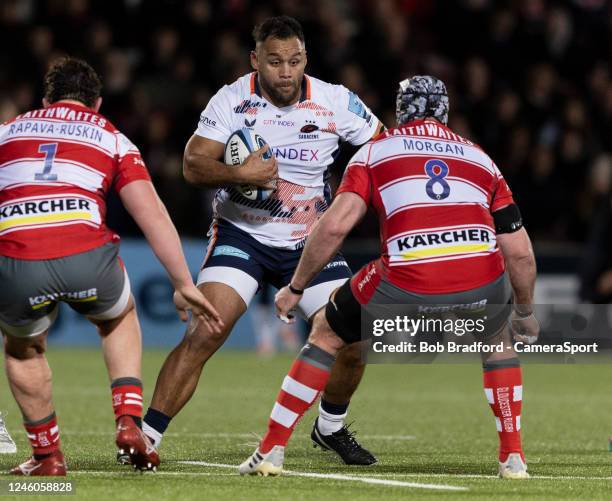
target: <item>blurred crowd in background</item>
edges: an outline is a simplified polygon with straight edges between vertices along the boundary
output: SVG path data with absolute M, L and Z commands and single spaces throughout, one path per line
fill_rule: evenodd
M 183 147 L 198 123 L 200 112 L 219 87 L 250 71 L 249 52 L 253 47 L 251 28 L 270 15 L 289 14 L 303 23 L 309 60 L 306 73 L 330 82 L 341 83 L 357 93 L 389 127 L 394 125 L 394 98 L 398 81 L 410 75 L 430 73 L 446 81 L 451 100 L 450 127 L 481 145 L 493 157 L 508 180 L 523 213 L 526 225 L 535 242 L 585 242 L 596 214 L 609 209 L 612 172 L 612 76 L 610 70 L 612 9 L 606 0 L 312 0 L 308 1 L 204 0 L 3 0 L 0 5 L 0 121 L 39 106 L 42 95 L 42 78 L 50 61 L 64 53 L 84 58 L 98 70 L 104 83 L 102 113 L 139 146 L 161 195 L 182 234 L 202 237 L 210 223 L 211 191 L 194 189 L 184 182 L 181 170 Z M 124 235 L 136 230 L 114 202 L 109 209 L 109 225 Z M 369 238 L 375 235 L 371 219 L 356 232 Z M 349 154 L 341 155 L 334 173 L 337 182 Z

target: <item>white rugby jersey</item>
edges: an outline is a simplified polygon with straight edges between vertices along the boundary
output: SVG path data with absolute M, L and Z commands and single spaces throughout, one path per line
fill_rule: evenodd
M 195 134 L 225 144 L 232 132 L 245 127 L 251 128 L 268 142 L 278 162 L 279 178 L 276 190 L 268 200 L 252 201 L 241 196 L 238 191 L 230 187 L 218 190 L 213 206 L 215 218 L 229 221 L 266 245 L 282 248 L 300 248 L 315 223 L 329 205 L 330 193 L 326 187 L 327 171 L 334 159 L 341 141 L 347 141 L 354 145 L 361 145 L 370 140 L 379 128 L 379 121 L 356 95 L 343 86 L 330 84 L 309 76 L 304 76 L 299 103 L 279 109 L 264 98 L 260 91 L 256 71 L 220 89 L 210 101 L 202 113 Z

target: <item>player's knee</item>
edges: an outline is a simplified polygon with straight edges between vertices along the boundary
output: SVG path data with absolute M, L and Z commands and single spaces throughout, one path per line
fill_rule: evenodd
M 345 342 L 331 329 L 326 319 L 324 310 L 320 310 L 315 316 L 313 323 L 311 332 L 308 339 L 309 342 L 316 345 L 324 350 L 334 354 L 345 346 Z
M 228 335 L 228 328 L 223 329 L 220 333 L 211 332 L 208 328 L 205 323 L 196 318 L 191 320 L 183 341 L 183 345 L 187 348 L 187 351 L 196 354 L 201 354 L 212 353 L 221 347 Z
M 19 360 L 27 360 L 45 353 L 46 349 L 46 333 L 32 338 L 21 338 L 8 335 L 4 337 L 5 354 L 9 357 Z
M 98 319 L 89 317 L 89 319 L 96 327 L 100 336 L 105 337 L 112 333 L 127 316 L 133 315 L 133 322 L 138 322 L 136 310 L 135 301 L 131 294 L 129 300 L 126 306 L 121 312 L 120 314 L 112 318 L 106 319 Z
M 513 359 L 518 357 L 513 345 L 511 335 L 509 330 L 506 326 L 497 334 L 486 339 L 485 341 L 488 345 L 497 346 L 503 345 L 503 349 L 498 351 L 499 350 L 486 351 L 481 354 L 481 359 L 484 364 L 500 361 L 508 359 Z
M 354 367 L 364 366 L 365 362 L 362 353 L 362 347 L 361 343 L 352 343 L 347 345 L 340 351 L 338 355 L 337 360 L 345 366 Z

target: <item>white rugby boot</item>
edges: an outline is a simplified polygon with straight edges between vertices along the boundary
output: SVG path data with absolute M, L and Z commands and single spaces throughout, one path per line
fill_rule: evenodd
M 527 471 L 527 466 L 519 453 L 510 453 L 505 462 L 499 462 L 499 477 L 507 479 L 528 479 L 529 475 Z
M 2 419 L 2 414 L 0 411 L 0 454 L 15 454 L 17 451 L 17 447 L 13 441 L 4 423 L 4 419 Z
M 239 467 L 239 471 L 240 475 L 277 476 L 280 475 L 283 469 L 284 453 L 284 446 L 275 446 L 266 454 L 260 453 L 259 448 L 244 462 Z
M 17 451 L 16 445 L 8 432 L 1 413 L 0 414 L 0 453 L 3 454 L 16 453 Z

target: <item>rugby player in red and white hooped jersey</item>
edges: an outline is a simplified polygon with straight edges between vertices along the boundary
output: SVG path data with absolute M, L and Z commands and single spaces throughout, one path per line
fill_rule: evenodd
M 382 125 L 356 95 L 341 85 L 333 85 L 304 74 L 307 58 L 302 28 L 296 20 L 283 16 L 266 20 L 253 31 L 256 45 L 250 60 L 255 71 L 220 89 L 202 113 L 198 127 L 185 149 L 184 174 L 187 181 L 198 186 L 219 188 L 214 201 L 214 218 L 208 248 L 198 283 L 219 311 L 227 327 L 221 336 L 210 333 L 202 323 L 192 323 L 182 341 L 168 357 L 160 373 L 151 405 L 144 419 L 144 431 L 159 443 L 170 421 L 190 399 L 196 387 L 204 364 L 224 342 L 234 324 L 245 311 L 263 281 L 279 288 L 287 284 L 296 266 L 306 239 L 331 200 L 325 176 L 341 140 L 360 147 L 382 130 Z M 358 444 L 344 423 L 349 400 L 364 373 L 358 349 L 350 348 L 340 354 L 324 393 L 318 419 L 313 428 L 313 439 L 323 447 L 334 449 L 347 464 L 372 464 L 376 459 Z M 308 320 L 326 304 L 330 293 L 350 277 L 350 270 L 341 254 L 336 253 L 328 259 L 325 267 L 301 294 L 297 310 Z M 245 127 L 251 128 L 266 140 L 275 157 L 268 161 L 261 160 L 262 150 L 253 154 L 238 168 L 229 168 L 222 162 L 225 144 L 232 132 Z M 243 183 L 276 189 L 271 197 L 262 201 L 250 201 L 231 186 Z
M 533 342 L 540 331 L 532 310 L 536 267 L 530 241 L 509 188 L 496 165 L 478 146 L 456 134 L 446 126 L 448 117 L 448 98 L 444 83 L 432 76 L 416 76 L 401 82 L 397 97 L 397 127 L 381 134 L 358 151 L 350 162 L 333 204 L 311 233 L 291 283 L 277 294 L 276 303 L 278 316 L 285 316 L 300 300 L 291 290 L 306 287 L 371 205 L 378 214 L 381 230 L 381 257 L 367 265 L 332 295 L 325 312 L 317 314 L 310 337 L 283 383 L 270 417 L 267 433 L 254 454 L 239 467 L 240 474 L 281 474 L 285 447 L 297 422 L 314 401 L 329 378 L 329 370 L 339 350 L 372 336 L 371 332 L 360 332 L 362 313 L 370 318 L 376 316 L 376 305 L 402 305 L 405 315 L 416 317 L 424 311 L 451 310 L 460 317 L 466 308 L 476 306 L 482 326 L 481 343 L 504 347 L 502 352 L 482 350 L 485 393 L 494 415 L 499 437 L 499 475 L 504 478 L 528 478 L 520 437 L 522 389 L 521 367 L 512 343 L 512 336 L 521 341 Z M 513 328 L 508 325 L 510 314 Z
M 67 474 L 60 446 L 59 430 L 51 396 L 51 372 L 45 357 L 47 333 L 57 315 L 61 300 L 95 324 L 101 337 L 104 356 L 111 384 L 112 402 L 116 420 L 116 445 L 125 452 L 136 469 L 155 469 L 159 462 L 158 454 L 142 431 L 141 334 L 127 273 L 118 255 L 119 237 L 105 224 L 106 200 L 110 189 L 115 189 L 164 266 L 175 289 L 174 301 L 181 318 L 186 321 L 189 309 L 213 330 L 220 332 L 223 325 L 214 309 L 194 285 L 185 261 L 177 232 L 155 190 L 138 149 L 105 118 L 99 112 L 101 83 L 95 71 L 84 61 L 65 57 L 53 64 L 45 78 L 44 108 L 27 112 L 0 126 L 0 284 L 0 329 L 4 337 L 5 363 L 9 384 L 23 415 L 24 423 L 33 451 L 31 458 L 11 471 L 15 475 L 56 476 Z

